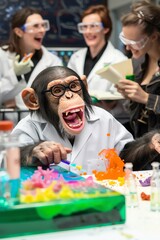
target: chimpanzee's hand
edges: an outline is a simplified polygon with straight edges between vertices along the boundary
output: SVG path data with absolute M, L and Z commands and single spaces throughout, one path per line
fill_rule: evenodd
M 154 134 L 151 140 L 151 148 L 155 149 L 159 154 L 160 152 L 160 134 L 159 133 L 155 133 L 157 134 Z
M 69 152 L 73 151 L 69 148 L 63 146 L 59 143 L 58 143 L 51 141 L 47 141 L 40 143 L 40 144 L 33 148 L 32 153 L 32 157 L 36 157 L 44 165 L 48 165 L 52 163 L 54 163 L 58 164 L 63 159 L 67 159 L 67 153 L 71 153 Z

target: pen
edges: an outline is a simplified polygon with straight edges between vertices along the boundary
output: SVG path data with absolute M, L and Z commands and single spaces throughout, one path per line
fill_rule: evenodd
M 64 159 L 62 159 L 61 162 L 65 163 L 65 164 L 70 165 L 70 161 Z M 54 163 L 50 164 L 51 166 L 59 165 Z M 60 164 L 60 163 L 59 163 Z
M 61 162 L 62 162 L 68 165 L 71 163 L 67 160 L 62 159 Z
M 32 58 L 33 54 L 34 53 L 28 53 L 30 54 L 25 54 L 22 60 L 24 62 L 28 61 L 27 60 Z

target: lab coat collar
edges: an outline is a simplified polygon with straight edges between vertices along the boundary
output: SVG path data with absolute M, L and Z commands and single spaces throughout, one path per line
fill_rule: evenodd
M 41 130 L 44 137 L 46 138 L 47 135 L 47 140 L 49 141 L 53 141 L 58 142 L 65 146 L 70 147 L 71 147 L 71 145 L 68 139 L 62 139 L 59 135 L 55 128 L 54 127 L 51 123 L 45 122 L 47 121 L 35 112 L 33 112 L 32 116 L 32 120 L 39 125 L 40 125 Z M 66 144 L 67 142 L 67 146 Z
M 37 112 L 33 112 L 31 116 L 32 120 L 35 122 L 42 123 L 46 123 L 47 124 L 46 120 L 44 118 L 43 119 L 41 115 L 37 114 Z

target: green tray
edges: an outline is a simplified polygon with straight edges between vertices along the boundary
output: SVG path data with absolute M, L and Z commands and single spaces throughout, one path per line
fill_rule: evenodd
M 100 185 L 98 185 L 99 192 L 105 189 L 106 193 L 104 197 L 86 198 L 80 199 L 58 200 L 53 201 L 45 203 L 23 204 L 18 204 L 12 207 L 5 209 L 0 209 L 0 238 L 30 234 L 68 230 L 81 228 L 88 227 L 110 225 L 119 224 L 123 224 L 126 218 L 125 199 L 124 195 L 109 189 L 107 189 Z M 86 179 L 81 178 L 82 182 Z M 24 178 L 24 174 L 22 174 L 22 178 Z

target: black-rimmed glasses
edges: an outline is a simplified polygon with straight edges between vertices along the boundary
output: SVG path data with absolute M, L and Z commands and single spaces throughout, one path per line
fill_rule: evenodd
M 81 84 L 82 83 L 78 80 L 73 80 L 75 81 L 70 82 L 68 86 L 62 85 L 63 84 L 58 84 L 52 87 L 48 90 L 45 90 L 41 92 L 43 93 L 50 92 L 52 95 L 59 98 L 59 97 L 63 96 L 67 88 L 68 89 L 71 91 L 76 93 L 77 92 L 81 90 L 82 89 Z

